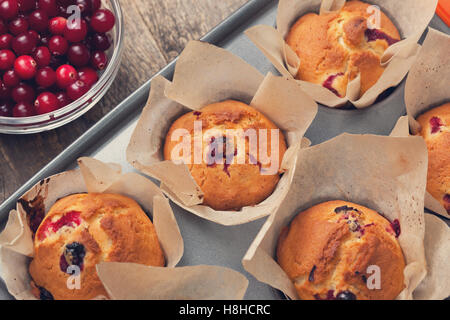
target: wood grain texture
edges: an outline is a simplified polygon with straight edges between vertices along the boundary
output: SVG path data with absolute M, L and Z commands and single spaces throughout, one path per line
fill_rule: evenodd
M 38 134 L 24 136 L 0 135 L 0 202 L 2 202 L 31 177 L 88 129 L 159 70 L 178 55 L 189 40 L 199 38 L 245 3 L 246 0 L 144 0 L 121 0 L 125 24 L 125 46 L 122 64 L 117 77 L 111 88 L 101 101 L 91 110 L 82 117 L 67 125 L 55 130 Z

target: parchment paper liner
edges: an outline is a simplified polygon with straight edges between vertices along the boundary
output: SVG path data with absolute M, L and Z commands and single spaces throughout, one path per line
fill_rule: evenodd
M 446 266 L 449 258 L 449 231 L 445 223 L 428 216 L 424 219 L 423 207 L 427 168 L 427 150 L 423 139 L 416 137 L 397 138 L 367 135 L 354 135 L 344 134 L 322 144 L 300 150 L 292 184 L 288 194 L 275 214 L 270 216 L 253 242 L 242 261 L 244 268 L 259 280 L 281 291 L 293 300 L 298 298 L 294 285 L 274 259 L 279 235 L 283 227 L 288 225 L 297 214 L 312 206 L 326 201 L 340 199 L 364 205 L 381 213 L 390 220 L 399 219 L 401 227 L 401 233 L 398 240 L 402 248 L 407 265 L 404 271 L 405 277 L 405 289 L 397 299 L 411 299 L 414 291 L 427 274 L 426 268 L 425 249 L 427 253 L 429 274 L 426 282 L 418 289 L 417 297 L 422 299 L 437 298 L 441 299 L 447 297 L 450 292 L 450 281 Z M 425 228 L 427 233 L 424 247 Z
M 274 212 L 288 190 L 292 177 L 292 168 L 295 164 L 295 157 L 298 149 L 307 142 L 302 137 L 317 114 L 317 104 L 301 90 L 297 82 L 268 74 L 265 78 L 254 68 L 236 56 L 225 50 L 200 41 L 190 41 L 181 55 L 176 66 L 173 83 L 159 76 L 153 80 L 149 99 L 138 122 L 127 149 L 127 160 L 138 170 L 161 181 L 161 188 L 175 203 L 184 209 L 201 217 L 223 225 L 236 225 L 246 223 L 268 215 Z M 289 148 L 284 157 L 281 166 L 285 172 L 272 195 L 258 205 L 245 207 L 238 211 L 217 211 L 207 206 L 202 205 L 202 192 L 190 173 L 186 165 L 177 165 L 170 161 L 164 161 L 162 152 L 166 135 L 174 120 L 187 112 L 200 109 L 206 105 L 228 99 L 235 99 L 249 104 L 263 113 L 279 127 L 285 135 Z
M 81 158 L 79 162 L 80 170 L 67 171 L 44 180 L 36 185 L 22 196 L 22 200 L 30 205 L 38 203 L 46 213 L 57 199 L 71 194 L 84 192 L 103 193 L 118 193 L 135 199 L 147 213 L 150 213 L 161 245 L 165 254 L 167 267 L 161 268 L 151 267 L 130 263 L 120 263 L 104 262 L 97 266 L 99 275 L 111 298 L 130 299 L 173 299 L 178 298 L 197 299 L 208 298 L 208 294 L 221 299 L 242 299 L 248 284 L 247 279 L 239 273 L 229 269 L 220 267 L 199 266 L 180 268 L 174 268 L 182 257 L 184 248 L 180 232 L 168 200 L 156 185 L 146 178 L 135 173 L 121 174 L 120 166 L 105 164 L 95 159 Z M 32 234 L 27 222 L 27 212 L 19 200 L 16 210 L 12 210 L 6 228 L 0 235 L 0 271 L 10 293 L 17 299 L 35 299 L 30 290 L 30 276 L 28 272 L 28 265 L 33 255 L 33 245 Z M 219 274 L 224 277 L 220 281 L 210 281 Z M 142 284 L 155 285 L 148 287 L 142 286 Z M 175 283 L 174 278 L 182 281 Z M 231 285 L 225 286 L 228 280 Z M 126 277 L 130 282 L 123 281 Z M 204 278 L 199 277 L 200 272 Z
M 340 107 L 349 101 L 357 108 L 364 108 L 372 105 L 380 94 L 387 89 L 399 84 L 413 64 L 420 47 L 417 43 L 420 37 L 433 17 L 437 4 L 437 0 L 424 1 L 420 0 L 405 0 L 401 1 L 383 0 L 372 0 L 367 2 L 379 6 L 383 12 L 389 16 L 399 30 L 403 40 L 393 45 L 386 50 L 382 58 L 382 64 L 387 66 L 379 80 L 360 98 L 360 76 L 348 83 L 347 96 L 342 98 L 338 97 L 329 90 L 318 84 L 298 80 L 301 86 L 314 100 L 330 107 Z M 292 78 L 296 76 L 301 62 L 298 56 L 284 41 L 292 25 L 303 15 L 310 12 L 318 12 L 320 7 L 320 13 L 337 12 L 345 5 L 345 0 L 313 0 L 305 1 L 279 0 L 277 19 L 277 30 L 271 26 L 261 25 L 250 28 L 245 33 L 272 63 L 277 70 L 284 76 Z
M 398 136 L 408 136 L 410 133 L 417 134 L 421 128 L 419 123 L 415 119 L 421 114 L 433 108 L 450 101 L 450 93 L 449 89 L 450 75 L 450 36 L 434 29 L 429 28 L 428 33 L 424 42 L 416 63 L 411 69 L 407 78 L 405 90 L 405 100 L 407 116 L 400 118 L 394 130 Z M 425 198 L 425 207 L 430 210 L 443 216 L 449 220 L 450 216 L 440 202 L 427 192 Z

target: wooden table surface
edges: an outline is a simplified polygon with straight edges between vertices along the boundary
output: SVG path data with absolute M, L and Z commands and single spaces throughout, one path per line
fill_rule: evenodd
M 198 39 L 216 25 L 245 3 L 245 0 L 120 0 L 125 19 L 125 48 L 121 67 L 115 82 L 99 104 L 83 116 L 69 124 L 55 130 L 39 134 L 21 136 L 17 135 L 0 135 L 0 204 L 31 177 L 125 98 L 129 95 L 180 53 L 188 41 L 192 39 Z

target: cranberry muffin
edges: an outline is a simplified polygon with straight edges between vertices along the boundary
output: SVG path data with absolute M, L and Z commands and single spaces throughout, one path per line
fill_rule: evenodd
M 343 201 L 329 201 L 315 206 L 297 215 L 290 225 L 282 230 L 279 240 L 277 251 L 278 263 L 294 283 L 300 299 L 307 300 L 374 300 L 395 299 L 404 288 L 404 278 L 403 271 L 405 267 L 405 263 L 402 251 L 396 238 L 400 233 L 400 226 L 397 220 L 392 223 L 371 209 L 355 204 Z M 380 271 L 380 290 L 370 290 L 368 284 L 372 283 L 370 266 L 378 266 Z
M 40 225 L 34 237 L 34 257 L 29 267 L 32 280 L 31 286 L 36 297 L 42 299 L 71 300 L 87 300 L 102 296 L 108 296 L 96 272 L 96 265 L 102 261 L 111 262 L 129 262 L 142 264 L 150 266 L 165 266 L 165 260 L 154 226 L 146 214 L 134 200 L 118 194 L 74 194 L 59 200 L 52 207 Z M 69 289 L 67 283 L 70 277 L 79 271 L 80 288 Z
M 286 148 L 286 143 L 282 132 L 267 118 L 257 110 L 243 103 L 231 100 L 205 106 L 199 111 L 195 111 L 185 114 L 174 122 L 167 135 L 164 148 L 164 159 L 169 160 L 183 161 L 188 167 L 192 176 L 201 189 L 204 195 L 203 204 L 217 210 L 239 210 L 243 207 L 255 205 L 261 202 L 271 195 L 280 179 L 280 167 Z M 192 157 L 187 158 L 183 155 L 176 152 L 176 147 L 181 141 L 177 139 L 173 139 L 175 131 L 179 129 L 185 130 L 190 137 L 190 148 Z M 260 159 L 259 147 L 263 144 L 262 138 L 264 134 L 267 142 L 266 148 L 268 157 L 277 160 L 277 163 Z M 201 123 L 203 137 L 198 147 L 196 147 L 194 136 L 194 122 Z M 250 147 L 251 138 L 242 134 L 248 132 L 249 128 L 255 133 L 252 145 L 259 146 L 256 150 Z M 272 140 L 276 131 L 279 137 L 275 140 L 278 146 L 273 146 L 277 154 L 272 154 Z M 194 154 L 204 155 L 199 161 L 195 161 Z M 235 132 L 236 136 L 231 136 L 226 132 Z M 214 133 L 211 137 L 207 132 Z
M 427 190 L 430 194 L 442 204 L 450 215 L 450 102 L 439 107 L 434 108 L 419 116 L 417 120 L 421 126 L 421 130 L 419 133 L 424 139 L 428 148 L 429 162 L 428 167 Z
M 345 97 L 348 82 L 354 79 L 361 73 L 361 96 L 378 81 L 384 70 L 380 60 L 387 47 L 399 41 L 400 37 L 399 33 L 392 21 L 381 11 L 380 16 L 380 29 L 368 29 L 368 20 L 374 13 L 367 8 L 371 5 L 360 1 L 347 1 L 343 8 L 337 13 L 331 13 L 319 15 L 313 13 L 309 13 L 301 17 L 293 26 L 287 36 L 286 42 L 296 53 L 300 58 L 301 64 L 297 75 L 297 79 L 319 84 L 327 88 L 339 97 Z

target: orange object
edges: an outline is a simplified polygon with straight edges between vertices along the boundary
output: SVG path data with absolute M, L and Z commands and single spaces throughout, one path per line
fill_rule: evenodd
M 437 7 L 436 12 L 445 23 L 450 27 L 450 0 L 439 0 Z

